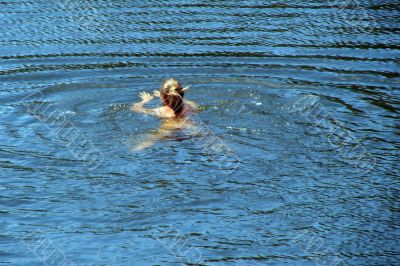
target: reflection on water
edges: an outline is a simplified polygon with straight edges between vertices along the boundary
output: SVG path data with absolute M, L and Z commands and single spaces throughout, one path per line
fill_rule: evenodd
M 399 53 L 399 1 L 332 1 L 162 1 L 77 1 L 73 0 L 39 1 L 16 0 L 0 2 L 0 136 L 1 262 L 16 265 L 72 263 L 76 265 L 166 265 L 187 264 L 222 265 L 338 265 L 397 265 L 399 261 L 399 194 L 398 190 L 400 134 Z M 131 148 L 157 132 L 163 122 L 153 117 L 130 112 L 130 104 L 137 101 L 139 92 L 156 90 L 163 78 L 175 77 L 192 88 L 186 95 L 200 104 L 200 110 L 192 122 L 196 131 L 168 130 L 168 134 L 148 148 L 133 152 Z

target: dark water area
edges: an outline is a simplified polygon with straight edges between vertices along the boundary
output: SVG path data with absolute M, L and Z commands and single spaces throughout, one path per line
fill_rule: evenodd
M 152 1 L 2 0 L 0 7 L 0 265 L 400 265 L 399 199 L 400 97 L 400 1 Z M 186 96 L 200 105 L 199 112 L 191 119 L 197 134 L 185 130 L 172 130 L 169 135 L 146 149 L 139 151 L 132 149 L 157 131 L 161 120 L 151 116 L 132 112 L 129 105 L 139 100 L 138 93 L 159 88 L 162 80 L 173 76 L 190 88 Z

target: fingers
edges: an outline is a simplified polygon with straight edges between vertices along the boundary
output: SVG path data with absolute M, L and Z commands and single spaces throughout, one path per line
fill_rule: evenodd
M 143 92 L 139 93 L 139 96 L 142 100 L 142 102 L 147 102 L 153 99 L 154 97 L 148 93 L 146 92 Z
M 144 97 L 150 96 L 150 94 L 146 92 L 141 92 L 140 94 L 139 92 L 139 97 L 143 98 Z
M 156 90 L 155 91 L 154 89 L 153 94 L 155 97 L 160 97 L 160 91 Z

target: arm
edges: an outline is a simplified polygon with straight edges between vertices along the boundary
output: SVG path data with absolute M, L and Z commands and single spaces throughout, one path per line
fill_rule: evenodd
M 152 109 L 148 109 L 144 108 L 144 104 L 145 104 L 151 101 L 154 97 L 148 93 L 146 92 L 141 92 L 139 95 L 139 97 L 143 100 L 139 102 L 132 105 L 131 108 L 132 111 L 137 112 L 151 113 L 154 110 Z
M 154 133 L 150 134 L 146 137 L 146 139 L 132 147 L 132 151 L 140 151 L 147 148 L 152 146 L 159 140 L 163 139 L 169 132 L 166 130 L 158 129 L 158 131 Z
M 163 139 L 169 136 L 176 130 L 184 130 L 185 134 L 189 134 L 194 137 L 202 134 L 199 126 L 194 124 L 192 120 L 188 118 L 181 120 L 164 120 L 159 129 L 154 133 L 148 134 L 144 140 L 132 147 L 132 151 L 140 151 L 147 148 L 152 146 L 158 141 Z
M 164 120 L 161 125 L 159 129 L 156 132 L 148 134 L 144 140 L 132 147 L 132 151 L 139 151 L 147 148 L 152 146 L 153 145 L 157 142 L 169 136 L 176 130 L 180 130 L 187 129 L 188 131 L 189 132 L 198 131 L 198 127 L 194 126 L 191 120 L 189 119 L 185 119 L 183 120 Z

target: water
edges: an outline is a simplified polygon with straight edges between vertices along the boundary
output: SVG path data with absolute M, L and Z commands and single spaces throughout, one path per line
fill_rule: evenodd
M 333 1 L 94 1 L 41 1 L 7 0 L 0 3 L 0 132 L 1 202 L 0 263 L 7 265 L 171 265 L 190 264 L 221 265 L 398 265 L 400 260 L 399 239 L 399 220 L 400 74 L 399 1 L 351 1 L 351 6 Z M 131 150 L 159 128 L 161 121 L 152 117 L 131 112 L 128 106 L 138 100 L 138 92 L 157 89 L 166 77 L 176 77 L 191 88 L 186 96 L 200 104 L 200 111 L 192 120 L 199 134 L 176 130 L 149 148 L 139 152 Z

